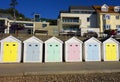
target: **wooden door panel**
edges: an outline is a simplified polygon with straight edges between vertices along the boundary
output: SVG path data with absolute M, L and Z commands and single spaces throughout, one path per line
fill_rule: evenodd
M 60 61 L 61 57 L 60 46 L 60 44 L 58 43 L 54 43 L 54 47 L 53 45 L 54 49 L 53 47 L 54 51 L 54 56 L 53 54 L 54 61 L 57 61 L 55 62 Z
M 31 43 L 27 43 L 27 45 L 26 49 L 27 47 L 26 52 L 26 59 L 25 59 L 27 62 L 32 61 L 33 49 L 33 44 Z
M 10 54 L 10 46 L 9 42 L 4 42 L 3 51 L 3 62 L 9 62 Z
M 40 44 L 38 43 L 34 43 L 33 46 L 33 59 L 31 60 L 35 61 L 39 61 L 43 58 L 39 58 L 41 57 L 39 56 L 43 54 L 40 54 Z
M 11 49 L 10 51 L 11 55 L 11 59 L 10 57 L 11 62 L 16 62 L 17 61 L 18 53 L 18 43 L 16 42 L 12 42 L 10 43 L 11 47 L 10 45 Z
M 117 47 L 115 43 L 106 43 L 106 60 L 116 60 L 117 58 Z

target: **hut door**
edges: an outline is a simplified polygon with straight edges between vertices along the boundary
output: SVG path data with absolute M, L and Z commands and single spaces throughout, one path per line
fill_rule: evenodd
M 88 50 L 87 54 L 88 52 L 87 56 L 87 60 L 94 60 L 92 61 L 97 60 L 99 60 L 99 48 L 98 44 L 94 43 L 90 43 L 92 44 L 87 45 L 88 49 Z
M 72 43 L 68 44 L 68 53 L 67 51 L 68 55 L 68 60 L 79 60 L 80 58 L 80 45 L 75 43 Z
M 27 47 L 26 52 L 26 59 L 24 60 L 28 61 L 32 61 L 33 49 L 34 48 L 32 43 L 27 43 L 27 45 L 26 49 Z
M 78 44 L 74 43 L 73 46 L 73 59 L 76 60 L 80 60 L 80 44 Z
M 18 49 L 18 43 L 16 42 L 4 42 L 3 56 L 3 62 L 16 62 L 17 61 Z
M 53 61 L 54 60 L 53 56 L 54 58 L 53 54 L 54 55 L 53 53 L 54 49 L 52 48 L 54 48 L 52 43 L 48 43 L 47 46 L 47 55 L 46 53 L 47 57 L 47 59 L 46 57 L 47 61 Z
M 60 44 L 58 43 L 54 43 L 54 44 L 53 48 L 54 46 L 53 51 L 53 55 L 54 61 L 60 61 L 61 57 L 60 56 L 61 51 L 60 53 Z
M 40 61 L 41 58 L 40 57 L 41 53 L 40 55 L 40 44 L 38 43 L 34 43 L 33 46 L 33 58 L 32 56 L 33 59 L 31 60 L 36 61 Z
M 93 50 L 92 48 L 92 44 L 88 44 L 87 47 L 87 60 L 92 60 L 93 58 L 92 59 L 93 54 L 92 50 Z
M 3 62 L 9 62 L 10 60 L 10 46 L 9 42 L 4 42 L 4 43 L 3 56 Z
M 117 48 L 115 43 L 106 43 L 105 48 L 106 46 L 106 60 L 116 60 L 117 58 Z
M 98 44 L 93 43 L 92 46 L 92 51 L 93 55 L 91 54 L 93 62 L 95 60 L 99 60 L 99 48 Z
M 61 54 L 60 49 L 60 44 L 58 43 L 50 43 L 46 46 L 48 46 L 47 57 L 47 61 L 54 62 L 55 61 L 56 62 L 60 60 L 60 52 Z
M 16 42 L 11 42 L 11 51 L 10 51 L 12 55 L 11 56 L 11 61 L 13 62 L 17 61 L 18 51 L 18 43 Z
M 37 43 L 29 43 L 27 44 L 27 48 L 26 55 L 27 53 L 26 57 L 26 61 L 39 61 L 40 57 L 39 55 L 40 51 L 40 45 Z

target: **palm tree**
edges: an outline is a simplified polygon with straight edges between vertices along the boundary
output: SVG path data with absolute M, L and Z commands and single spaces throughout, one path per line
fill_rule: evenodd
M 14 14 L 14 20 L 16 17 L 15 11 L 16 9 L 15 8 L 18 3 L 17 0 L 11 0 L 11 1 L 10 5 L 13 10 Z

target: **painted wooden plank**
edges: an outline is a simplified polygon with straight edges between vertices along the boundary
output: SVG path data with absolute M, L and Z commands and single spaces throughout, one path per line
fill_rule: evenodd
M 115 43 L 106 43 L 106 47 L 105 45 L 106 49 L 106 60 L 116 60 L 117 58 L 117 48 Z
M 53 50 L 53 59 L 54 57 L 53 61 L 59 62 L 61 60 L 60 47 L 60 43 L 54 43 Z
M 4 42 L 3 55 L 3 62 L 16 62 L 18 57 L 18 43 L 16 42 Z
M 68 46 L 68 52 L 67 50 L 68 55 L 68 59 L 66 60 L 80 60 L 80 44 L 76 43 L 70 43 L 66 46 Z
M 41 56 L 39 55 L 43 55 L 41 54 L 40 53 L 40 44 L 38 43 L 33 43 L 33 52 L 32 61 L 39 61 L 43 59 L 39 57 Z

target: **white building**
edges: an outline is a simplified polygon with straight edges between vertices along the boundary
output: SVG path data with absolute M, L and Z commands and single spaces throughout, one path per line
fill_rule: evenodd
M 79 32 L 82 36 L 84 32 L 85 33 L 89 31 L 94 31 L 98 33 L 99 33 L 99 29 L 97 25 L 97 15 L 95 11 L 92 7 L 93 6 L 71 6 L 69 9 L 69 11 L 61 11 L 59 17 L 58 22 L 59 30 L 61 33 L 72 32 L 76 32 L 78 33 Z

